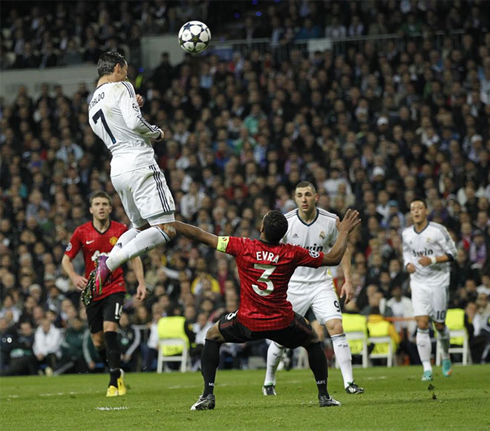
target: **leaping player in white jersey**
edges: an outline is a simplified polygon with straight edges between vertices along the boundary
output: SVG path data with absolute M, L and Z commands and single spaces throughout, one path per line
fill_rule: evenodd
M 449 377 L 453 371 L 449 354 L 450 336 L 445 320 L 449 298 L 450 270 L 450 262 L 457 258 L 457 249 L 446 228 L 438 223 L 428 221 L 426 202 L 422 199 L 415 199 L 411 202 L 410 209 L 414 225 L 404 229 L 402 234 L 403 244 L 403 255 L 405 267 L 410 276 L 410 283 L 412 294 L 412 303 L 417 326 L 416 344 L 423 367 L 422 381 L 433 381 L 433 374 L 430 360 L 431 356 L 431 340 L 429 334 L 429 321 L 430 317 L 434 322 L 442 348 L 442 372 L 445 377 Z
M 170 241 L 175 234 L 173 225 L 174 219 L 175 204 L 164 175 L 157 164 L 152 144 L 161 141 L 164 137 L 164 132 L 156 126 L 149 124 L 143 117 L 140 110 L 144 99 L 136 94 L 131 83 L 127 82 L 128 65 L 123 56 L 115 52 L 108 52 L 101 55 L 97 65 L 99 79 L 89 107 L 89 123 L 95 134 L 101 139 L 112 154 L 111 169 L 111 180 L 115 189 L 119 195 L 126 213 L 132 224 L 132 228 L 122 235 L 108 256 L 99 256 L 96 272 L 92 276 L 90 281 L 95 283 L 99 293 L 112 272 L 125 262 L 138 256 L 159 245 Z
M 353 377 L 351 352 L 342 325 L 342 315 L 338 297 L 335 291 L 332 275 L 328 269 L 324 267 L 316 269 L 312 268 L 301 267 L 296 269 L 288 285 L 288 299 L 296 313 L 305 316 L 310 306 L 320 324 L 325 325 L 331 337 L 337 362 L 339 362 L 344 382 L 344 386 L 348 394 L 362 394 L 364 389 L 356 385 Z M 336 241 L 338 235 L 337 222 L 337 216 L 316 206 L 319 197 L 313 184 L 307 181 L 302 181 L 296 186 L 294 198 L 298 208 L 286 214 L 288 222 L 288 230 L 282 242 L 301 246 L 310 250 L 328 252 Z M 282 346 L 271 341 L 267 356 L 267 366 L 263 389 L 263 395 L 275 395 L 276 371 L 284 350 Z M 341 263 L 345 278 L 345 282 L 341 289 L 340 297 L 346 297 L 346 303 L 352 299 L 354 294 L 353 287 L 351 283 L 351 254 L 347 248 Z

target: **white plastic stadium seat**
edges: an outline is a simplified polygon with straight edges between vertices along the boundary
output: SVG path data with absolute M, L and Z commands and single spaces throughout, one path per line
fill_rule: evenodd
M 368 342 L 376 344 L 382 344 L 385 351 L 386 344 L 388 348 L 387 351 L 379 352 L 381 353 L 376 353 L 376 346 L 371 354 L 369 355 L 370 359 L 387 359 L 387 366 L 391 367 L 396 363 L 395 358 L 395 352 L 393 348 L 392 338 L 388 336 L 382 337 L 369 337 Z
M 346 338 L 350 343 L 352 355 L 359 354 L 362 359 L 362 368 L 367 368 L 369 365 L 368 348 L 367 344 L 367 340 L 364 332 L 358 331 L 354 331 L 352 332 L 345 332 Z M 354 353 L 351 345 L 360 345 L 359 351 Z M 336 360 L 336 368 L 340 369 L 340 363 Z
M 190 358 L 186 340 L 179 338 L 169 338 L 165 339 L 160 339 L 158 346 L 157 373 L 162 373 L 164 367 L 166 372 L 171 370 L 166 366 L 166 362 L 181 362 L 180 371 L 182 372 L 186 372 L 189 362 Z M 180 355 L 165 356 L 163 353 L 163 346 L 182 346 L 182 354 Z
M 467 365 L 470 360 L 469 349 L 469 343 L 467 331 L 464 329 L 459 330 L 450 330 L 450 335 L 451 339 L 456 338 L 463 338 L 463 345 L 454 346 L 454 345 L 449 348 L 449 354 L 462 354 L 462 364 Z M 440 367 L 442 360 L 442 348 L 440 344 L 439 339 L 437 339 L 436 356 L 436 365 Z

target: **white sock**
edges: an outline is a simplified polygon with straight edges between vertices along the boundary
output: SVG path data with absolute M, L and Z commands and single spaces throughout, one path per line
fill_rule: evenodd
M 110 257 L 112 253 L 117 254 L 117 249 L 121 249 L 123 247 L 129 242 L 135 238 L 141 231 L 134 228 L 131 228 L 120 236 L 116 244 L 113 248 L 109 254 L 109 258 Z
M 416 342 L 418 351 L 423 367 L 424 371 L 432 371 L 430 360 L 431 354 L 431 341 L 428 329 L 423 330 L 419 328 L 417 329 Z
M 272 341 L 268 348 L 267 357 L 267 361 L 266 374 L 264 382 L 264 386 L 272 384 L 275 385 L 276 383 L 276 371 L 283 354 L 285 348 L 279 345 Z
M 127 261 L 148 251 L 161 244 L 169 242 L 170 238 L 161 228 L 154 226 L 140 232 L 130 241 L 125 244 L 122 248 L 114 247 L 110 254 L 110 255 L 106 262 L 108 268 L 112 271 Z
M 441 343 L 442 351 L 442 358 L 445 359 L 449 359 L 450 357 L 449 353 L 450 341 L 450 334 L 448 329 L 447 326 L 444 326 L 444 329 L 441 331 L 438 330 L 438 334 L 440 345 Z
M 353 382 L 352 359 L 350 348 L 345 333 L 331 336 L 333 346 L 336 360 L 339 363 L 344 382 L 344 386 L 345 388 Z

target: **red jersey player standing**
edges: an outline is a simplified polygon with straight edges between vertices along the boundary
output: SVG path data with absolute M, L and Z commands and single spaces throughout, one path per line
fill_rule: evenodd
M 110 381 L 107 393 L 108 397 L 125 395 L 126 391 L 123 372 L 120 368 L 120 362 L 121 352 L 117 336 L 118 324 L 123 308 L 124 297 L 126 292 L 122 267 L 115 270 L 101 291 L 93 293 L 92 286 L 87 286 L 89 275 L 95 268 L 96 260 L 101 253 L 109 253 L 117 243 L 119 237 L 129 229 L 123 224 L 110 220 L 110 215 L 112 208 L 110 196 L 101 190 L 90 197 L 90 209 L 93 219 L 75 229 L 62 261 L 62 266 L 77 289 L 84 291 L 82 297 L 86 306 L 88 323 L 93 343 L 103 361 L 107 362 L 110 372 Z M 137 257 L 131 261 L 138 281 L 137 298 L 142 301 L 146 295 L 146 289 L 141 258 Z M 72 261 L 82 249 L 85 265 L 85 276 L 78 275 L 75 271 Z
M 190 410 L 209 410 L 215 407 L 214 389 L 216 370 L 219 364 L 219 351 L 221 344 L 227 342 L 238 343 L 267 338 L 287 347 L 292 348 L 302 346 L 308 351 L 309 363 L 317 384 L 320 407 L 337 406 L 341 404 L 329 395 L 327 389 L 328 371 L 326 357 L 317 334 L 306 319 L 293 311 L 292 306 L 287 300 L 287 290 L 289 281 L 297 266 L 317 267 L 322 266 L 333 266 L 339 264 L 346 249 L 348 234 L 360 223 L 359 212 L 348 210 L 342 222 L 338 224 L 339 233 L 336 243 L 328 254 L 305 249 L 301 247 L 279 243 L 288 230 L 287 220 L 280 211 L 270 211 L 264 216 L 260 230 L 260 240 L 232 237 L 218 237 L 195 227 L 177 221 L 175 227 L 178 233 L 203 243 L 218 250 L 235 256 L 240 280 L 240 306 L 237 311 L 223 316 L 207 333 L 201 361 L 204 381 L 204 392 Z

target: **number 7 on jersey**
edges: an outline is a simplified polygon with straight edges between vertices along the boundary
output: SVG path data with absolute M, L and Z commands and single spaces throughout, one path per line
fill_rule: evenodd
M 105 130 L 110 137 L 112 141 L 113 144 L 116 144 L 116 140 L 109 127 L 106 120 L 103 112 L 100 108 L 93 116 L 92 118 L 95 124 L 97 124 L 99 118 L 101 118 L 103 126 Z

